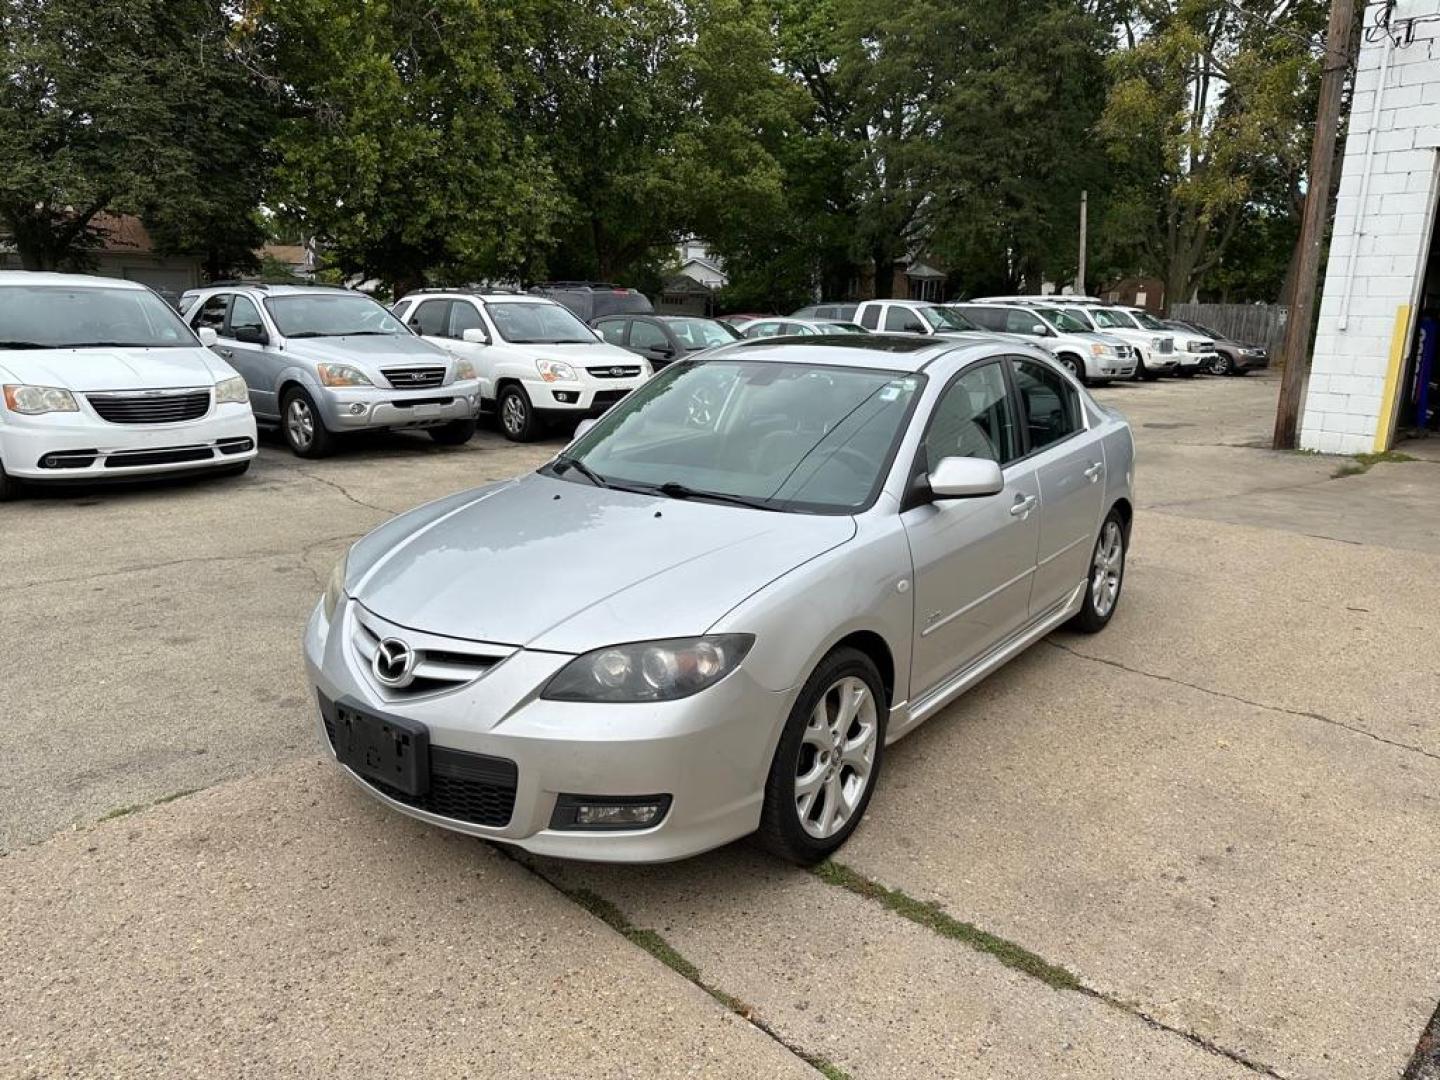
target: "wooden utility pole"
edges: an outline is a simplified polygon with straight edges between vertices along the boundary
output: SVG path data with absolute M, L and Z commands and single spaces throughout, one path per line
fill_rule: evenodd
M 1301 230 L 1297 245 L 1297 267 L 1293 296 L 1280 355 L 1283 372 L 1273 440 L 1275 449 L 1295 449 L 1298 429 L 1309 365 L 1315 295 L 1331 185 L 1331 176 L 1338 131 L 1343 84 L 1350 64 L 1349 43 L 1354 19 L 1353 0 L 1331 0 L 1326 46 Z
M 1076 284 L 1076 292 L 1081 295 L 1086 295 L 1085 283 L 1086 277 L 1087 229 L 1087 206 L 1088 194 L 1087 190 L 1082 190 L 1080 201 L 1080 223 L 1078 269 Z

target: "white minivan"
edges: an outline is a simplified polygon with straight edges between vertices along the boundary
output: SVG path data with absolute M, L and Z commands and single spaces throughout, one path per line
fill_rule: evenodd
M 502 432 L 511 440 L 523 442 L 540 438 L 551 423 L 571 423 L 599 415 L 649 378 L 654 370 L 646 358 L 604 341 L 567 308 L 554 301 L 531 294 L 453 290 L 424 290 L 404 296 L 391 311 L 424 339 L 473 364 L 479 379 L 482 409 L 497 412 Z
M 95 481 L 192 472 L 233 475 L 245 472 L 256 453 L 256 427 L 243 378 L 207 348 L 216 338 L 193 334 L 173 308 L 147 287 L 134 282 L 95 276 L 3 270 L 0 283 L 0 500 L 17 494 L 21 482 Z

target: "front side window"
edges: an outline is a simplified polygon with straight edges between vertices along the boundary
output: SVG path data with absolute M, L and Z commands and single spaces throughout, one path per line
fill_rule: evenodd
M 1011 362 L 1032 453 L 1060 441 L 1082 428 L 1079 400 L 1073 388 L 1057 370 L 1039 362 L 1015 358 Z
M 987 458 L 1003 465 L 1021 456 L 1021 445 L 1003 370 L 999 362 L 990 362 L 966 371 L 947 389 L 935 408 L 924 442 L 926 468 L 933 470 L 943 458 L 955 456 Z
M 1084 309 L 1073 308 L 1069 309 L 1065 309 L 1063 313 L 1084 327 L 1085 330 L 1092 330 L 1103 324 L 1091 321 L 1091 315 Z
M 696 350 L 726 344 L 740 338 L 739 334 L 717 321 L 705 319 L 670 319 L 667 324 L 672 332 L 687 349 Z
M 123 347 L 196 347 L 195 337 L 171 306 L 148 289 L 58 285 L 0 285 L 0 349 L 61 349 L 110 346 Z
M 381 305 L 364 294 L 336 291 L 332 293 L 303 293 L 265 297 L 264 304 L 279 332 L 286 338 L 303 338 L 357 336 L 409 336 L 409 330 Z
M 669 343 L 663 331 L 652 323 L 640 321 L 632 322 L 630 337 L 630 345 L 635 348 L 654 350 L 665 350 L 669 348 Z
M 1074 317 L 1059 309 L 1040 309 L 1038 313 L 1052 326 L 1057 330 L 1063 333 L 1082 333 L 1088 331 L 1089 327 L 1081 320 Z
M 1012 310 L 1006 312 L 1006 331 L 1010 333 L 1029 336 L 1045 336 L 1043 323 L 1036 314 L 1028 310 Z
M 196 314 L 194 324 L 197 329 L 202 328 L 214 329 L 218 334 L 223 330 L 230 299 L 228 295 L 220 294 L 207 298 Z
M 1171 328 L 1168 327 L 1162 322 L 1146 312 L 1129 312 L 1130 317 L 1142 328 L 1150 330 L 1158 330 L 1163 331 Z
M 264 327 L 258 309 L 250 299 L 243 295 L 235 295 L 229 317 L 229 336 L 234 338 L 239 330 L 247 330 L 258 336 L 264 334 Z
M 926 333 L 926 324 L 917 313 L 908 308 L 892 305 L 887 308 L 885 318 L 885 330 L 890 332 L 913 333 Z
M 456 300 L 451 303 L 450 328 L 450 336 L 457 340 L 462 339 L 464 334 L 467 330 L 485 330 L 483 319 L 473 303 L 461 300 Z
M 408 321 L 411 328 L 417 333 L 423 336 L 447 336 L 448 324 L 451 302 L 447 300 L 428 300 L 420 303 Z
M 874 330 L 878 328 L 879 322 L 879 305 L 871 305 L 866 307 L 860 316 L 860 322 L 861 326 L 868 330 Z
M 507 342 L 517 344 L 593 343 L 597 338 L 582 321 L 566 308 L 558 304 L 516 301 L 487 301 L 487 309 L 501 338 Z
M 611 486 L 675 497 L 737 501 L 763 509 L 797 512 L 848 513 L 870 504 L 883 481 L 925 377 L 902 372 L 752 360 L 717 359 L 676 363 L 624 399 L 546 471 L 578 483 L 590 482 L 581 470 L 565 467 L 567 456 L 580 460 L 593 476 Z
M 1136 329 L 1136 324 L 1121 311 L 1108 309 L 1095 309 L 1091 314 L 1096 324 L 1103 328 Z
M 927 306 L 919 309 L 921 314 L 932 328 L 939 330 L 973 330 L 977 329 L 974 323 L 961 314 L 948 307 L 932 306 Z

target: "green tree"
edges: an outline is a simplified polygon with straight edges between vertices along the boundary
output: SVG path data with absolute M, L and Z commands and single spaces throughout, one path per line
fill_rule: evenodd
M 80 268 L 99 241 L 94 221 L 102 212 L 142 214 L 163 248 L 205 249 L 201 237 L 231 237 L 230 222 L 246 222 L 254 209 L 259 168 L 241 165 L 234 175 L 216 179 L 218 169 L 263 158 L 264 126 L 247 115 L 257 101 L 247 77 L 235 68 L 226 46 L 229 23 L 221 0 L 12 0 L 0 12 L 0 161 L 0 225 L 10 234 L 27 269 Z M 197 227 L 189 218 L 203 207 L 210 225 Z M 228 96 L 204 107 L 214 93 Z
M 1114 201 L 1104 216 L 1105 244 L 1111 261 L 1156 271 L 1165 281 L 1167 302 L 1183 302 L 1222 261 L 1242 226 L 1255 223 L 1267 177 L 1300 175 L 1309 147 L 1318 43 L 1328 8 L 1317 0 L 1240 7 L 1225 0 L 1138 0 L 1119 9 L 1120 28 L 1127 45 L 1111 59 L 1113 82 L 1101 127 L 1120 176 Z
M 429 274 L 462 281 L 514 275 L 548 242 L 561 204 L 552 170 L 530 132 L 513 122 L 517 88 L 533 58 L 532 4 L 502 0 L 403 0 L 361 5 L 350 0 L 269 0 L 246 30 L 251 63 L 269 72 L 287 111 L 274 144 L 277 163 L 272 190 L 274 208 L 282 217 L 324 237 L 331 260 L 344 272 L 379 278 L 395 293 L 423 284 Z

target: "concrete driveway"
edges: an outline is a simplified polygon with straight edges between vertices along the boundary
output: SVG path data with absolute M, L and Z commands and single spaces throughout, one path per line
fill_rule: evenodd
M 865 825 L 834 863 L 813 874 L 777 865 L 743 844 L 674 866 L 616 869 L 522 859 L 385 814 L 320 762 L 296 647 L 299 627 L 342 547 L 396 510 L 535 465 L 559 445 L 519 449 L 488 435 L 455 450 L 404 435 L 374 440 L 321 463 L 300 463 L 272 444 L 244 480 L 38 497 L 0 510 L 9 585 L 0 602 L 6 659 L 0 681 L 0 1076 L 504 1076 L 1227 1077 L 1386 1078 L 1429 1075 L 1416 1047 L 1440 996 L 1440 666 L 1432 583 L 1440 579 L 1440 463 L 1387 463 L 1337 478 L 1343 460 L 1265 451 L 1277 380 L 1254 378 L 1118 386 L 1098 393 L 1130 414 L 1140 445 L 1140 504 L 1123 606 L 1102 636 L 1054 635 L 893 749 Z

